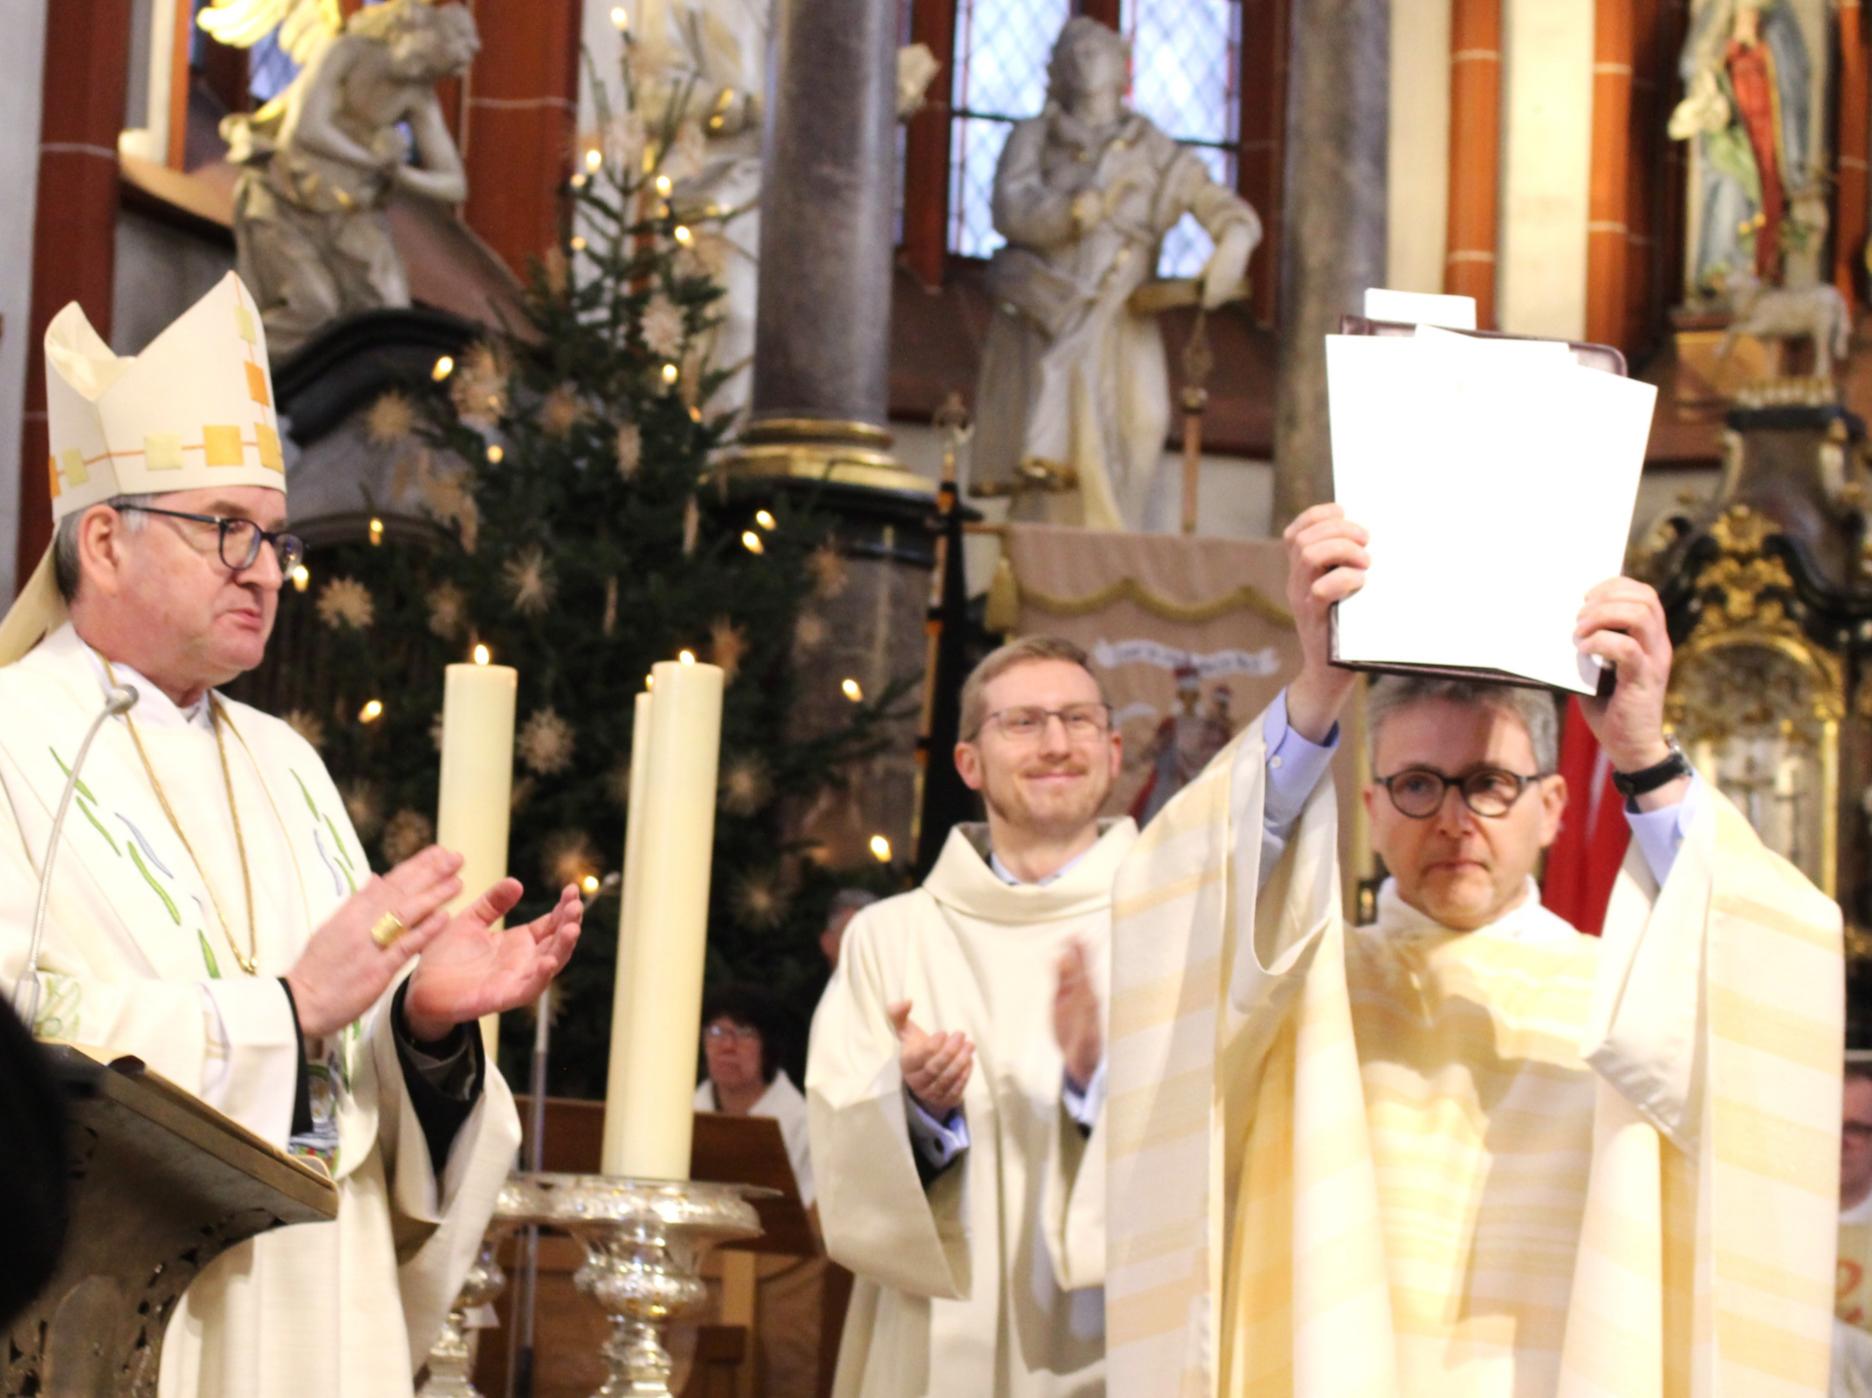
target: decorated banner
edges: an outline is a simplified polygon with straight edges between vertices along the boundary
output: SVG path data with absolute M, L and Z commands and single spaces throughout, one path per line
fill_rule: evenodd
M 1009 525 L 992 603 L 1015 636 L 1056 635 L 1072 640 L 1088 652 L 1124 739 L 1124 766 L 1106 814 L 1131 814 L 1143 824 L 1274 698 L 1300 667 L 1299 644 L 1283 601 L 1287 563 L 1281 541 L 1095 531 L 1051 525 Z M 1360 791 L 1364 778 L 1363 738 L 1356 713 L 1343 729 L 1334 771 L 1341 804 L 1342 864 L 1348 887 L 1371 873 Z

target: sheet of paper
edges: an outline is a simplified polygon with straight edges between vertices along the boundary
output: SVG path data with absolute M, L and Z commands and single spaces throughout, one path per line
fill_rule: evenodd
M 1476 302 L 1473 297 L 1403 291 L 1385 288 L 1367 288 L 1364 300 L 1364 313 L 1369 319 L 1399 323 L 1446 326 L 1459 330 L 1474 330 L 1477 324 Z
M 1372 567 L 1364 590 L 1337 609 L 1337 653 L 1345 662 L 1495 669 L 1558 688 L 1589 694 L 1597 688 L 1598 666 L 1581 659 L 1572 642 L 1572 628 L 1587 590 L 1620 571 L 1655 398 L 1654 387 L 1578 365 L 1564 344 L 1482 340 L 1458 335 L 1423 333 L 1415 337 L 1328 336 L 1327 354 L 1335 497 L 1371 534 Z

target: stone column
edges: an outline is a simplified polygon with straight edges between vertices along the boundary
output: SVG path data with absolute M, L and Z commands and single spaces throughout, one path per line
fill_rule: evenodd
M 1310 504 L 1329 498 L 1331 481 L 1323 336 L 1335 330 L 1341 314 L 1361 311 L 1364 289 L 1383 284 L 1386 264 L 1387 138 L 1389 67 L 1389 0 L 1311 0 L 1293 9 L 1290 43 L 1275 433 L 1275 525 L 1277 529 Z
M 801 643 L 792 723 L 803 737 L 844 723 L 850 710 L 840 682 L 851 677 L 872 697 L 923 669 L 922 627 L 933 551 L 929 527 L 936 484 L 905 470 L 891 455 L 887 423 L 895 171 L 895 63 L 898 7 L 873 0 L 776 0 L 762 179 L 756 342 L 749 423 L 730 456 L 729 477 L 739 508 L 774 500 L 784 527 L 789 507 L 831 516 L 846 565 L 846 586 L 811 605 L 814 641 Z M 828 863 L 845 866 L 866 859 L 870 836 L 886 835 L 899 861 L 910 859 L 916 783 L 913 729 L 907 723 L 886 752 L 865 765 L 848 791 L 799 814 L 802 836 L 819 841 Z

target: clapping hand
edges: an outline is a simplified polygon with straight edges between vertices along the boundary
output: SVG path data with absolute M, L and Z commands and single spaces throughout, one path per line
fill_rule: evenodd
M 1066 1075 L 1076 1091 L 1083 1093 L 1097 1069 L 1102 1052 L 1099 1002 L 1090 977 L 1083 945 L 1076 941 L 1070 944 L 1058 963 L 1058 980 L 1053 1009 L 1054 1033 L 1064 1059 Z
M 579 937 L 584 906 L 575 887 L 567 884 L 553 910 L 522 926 L 495 931 L 493 925 L 517 904 L 524 890 L 517 879 L 503 878 L 438 932 L 424 950 L 412 975 L 403 1005 L 408 1031 L 419 1042 L 435 1042 L 445 1038 L 455 1025 L 532 1003 L 568 960 Z
M 957 1032 L 928 1034 L 909 1018 L 913 1004 L 907 1000 L 888 1006 L 887 1013 L 900 1044 L 900 1068 L 904 1082 L 914 1099 L 933 1117 L 941 1120 L 960 1107 L 973 1064 L 973 1046 L 967 1035 Z

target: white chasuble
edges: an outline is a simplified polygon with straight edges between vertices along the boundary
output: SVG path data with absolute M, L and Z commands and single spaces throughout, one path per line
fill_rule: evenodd
M 1341 923 L 1332 792 L 1317 791 L 1266 887 L 1256 887 L 1262 762 L 1219 760 L 1147 829 L 1120 872 L 1114 915 L 1108 1166 L 1112 1200 L 1107 1289 L 1113 1395 L 1619 1395 L 1766 1396 L 1821 1393 L 1826 1383 L 1834 1282 L 1842 978 L 1839 909 L 1760 843 L 1732 807 L 1712 791 L 1660 890 L 1634 850 L 1621 874 L 1603 939 L 1585 938 L 1529 901 L 1471 934 L 1436 927 L 1389 897 L 1378 926 L 1350 930 Z M 1237 741 L 1260 747 L 1258 722 Z
M 290 1007 L 280 983 L 315 930 L 370 874 L 366 857 L 319 755 L 284 723 L 241 704 L 223 701 L 227 781 L 212 731 L 190 721 L 163 695 L 141 684 L 134 729 L 188 843 L 177 837 L 122 718 L 106 721 L 85 763 L 54 871 L 36 1033 L 131 1054 L 281 1148 L 290 1133 L 299 1051 Z M 490 1063 L 484 1094 L 457 1136 L 439 1177 L 408 1099 L 391 1031 L 388 993 L 356 1024 L 333 1040 L 313 1087 L 332 1094 L 337 1130 L 338 1220 L 276 1230 L 226 1252 L 192 1283 L 165 1334 L 162 1394 L 403 1396 L 466 1273 L 519 1139 L 512 1097 Z M 67 624 L 0 675 L 0 982 L 11 985 L 22 970 L 45 845 L 67 767 L 105 693 L 99 664 Z M 253 922 L 250 929 L 234 827 L 237 820 L 252 876 Z
M 835 1392 L 857 1398 L 944 1394 L 948 1398 L 1045 1398 L 1103 1393 L 1103 1127 L 1085 1137 L 1062 1106 L 1063 1061 L 1051 1028 L 1058 960 L 1074 940 L 1084 945 L 1093 981 L 1104 1000 L 1113 876 L 1137 829 L 1128 819 L 1111 826 L 1085 856 L 1050 884 L 1009 886 L 985 862 L 982 827 L 958 827 L 923 887 L 860 911 L 847 930 L 836 973 L 815 1015 L 807 1078 L 812 1152 L 828 1254 L 857 1275 L 844 1333 Z M 962 1104 L 971 1144 L 926 1190 L 912 1158 L 898 1045 L 886 1008 L 906 998 L 921 1029 L 969 1034 L 977 1053 Z

